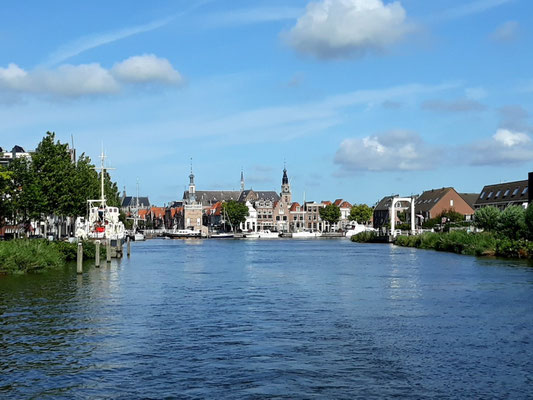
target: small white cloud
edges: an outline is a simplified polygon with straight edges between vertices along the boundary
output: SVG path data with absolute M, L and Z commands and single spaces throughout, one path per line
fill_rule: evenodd
M 495 135 L 493 135 L 493 139 L 497 142 L 500 143 L 506 147 L 511 147 L 523 144 L 527 144 L 531 142 L 531 138 L 527 134 L 518 132 L 513 132 L 507 129 L 498 129 Z
M 434 168 L 436 164 L 437 154 L 436 150 L 426 144 L 419 135 L 413 132 L 405 131 L 392 131 L 384 134 L 365 137 L 361 139 L 357 138 L 345 139 L 341 144 L 335 155 L 335 163 L 339 165 L 344 169 L 350 171 L 401 171 L 424 170 Z
M 513 41 L 517 37 L 519 30 L 520 24 L 516 21 L 507 21 L 499 26 L 491 35 L 492 40 L 499 42 L 508 42 Z
M 319 2 L 312 2 L 308 4 L 305 14 L 299 18 L 295 26 L 287 33 L 286 38 L 288 42 L 293 48 L 302 53 L 325 59 L 352 57 L 360 57 L 370 52 L 382 52 L 402 39 L 413 28 L 406 21 L 406 13 L 400 2 L 396 1 L 385 5 L 382 0 L 323 0 Z
M 147 54 L 139 56 L 134 56 L 115 64 L 112 69 L 113 75 L 118 79 L 125 82 L 138 83 L 158 82 L 172 84 L 179 84 L 182 80 L 180 73 L 174 69 L 170 62 L 164 58 L 159 58 L 152 54 Z
M 465 154 L 470 157 L 470 164 L 475 165 L 500 165 L 521 164 L 526 162 L 530 162 L 533 158 L 533 143 L 530 136 L 524 133 L 516 132 L 506 129 L 499 129 L 490 139 L 478 142 L 471 145 Z

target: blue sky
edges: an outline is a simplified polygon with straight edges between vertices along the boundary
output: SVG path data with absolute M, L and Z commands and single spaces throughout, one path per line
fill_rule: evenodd
M 484 184 L 524 179 L 533 168 L 533 55 L 531 51 L 533 3 L 527 0 L 402 0 L 394 2 L 378 0 L 258 1 L 189 0 L 185 1 L 132 2 L 128 1 L 102 2 L 28 1 L 4 5 L 0 18 L 0 147 L 9 148 L 16 144 L 32 150 L 47 130 L 54 131 L 61 141 L 69 141 L 73 134 L 76 148 L 96 160 L 103 142 L 116 182 L 133 194 L 138 177 L 142 193 L 159 205 L 179 199 L 188 181 L 189 160 L 192 156 L 198 189 L 238 189 L 241 167 L 249 189 L 279 190 L 285 160 L 296 200 L 321 200 L 343 198 L 351 202 L 372 204 L 391 192 L 406 195 L 449 185 L 462 192 L 479 192 Z

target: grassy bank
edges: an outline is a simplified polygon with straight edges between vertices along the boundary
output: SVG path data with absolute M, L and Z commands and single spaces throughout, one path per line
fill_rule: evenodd
M 50 242 L 46 240 L 23 240 L 16 240 L 0 242 L 0 274 L 6 274 L 27 273 L 44 271 L 48 269 L 62 267 L 66 262 L 76 260 L 77 254 L 77 244 L 65 242 Z M 91 242 L 84 242 L 83 246 L 85 259 L 94 259 L 95 253 L 95 245 Z M 103 248 L 101 249 L 104 257 Z
M 482 256 L 496 256 L 510 258 L 533 258 L 533 243 L 523 239 L 512 240 L 506 237 L 491 233 L 468 233 L 465 231 L 455 231 L 447 233 L 426 233 L 414 236 L 398 236 L 395 241 L 395 245 L 450 252 L 467 255 Z

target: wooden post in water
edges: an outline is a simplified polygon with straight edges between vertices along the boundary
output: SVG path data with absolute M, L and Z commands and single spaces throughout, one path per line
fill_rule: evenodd
M 130 257 L 131 251 L 131 245 L 130 238 L 131 237 L 127 236 L 127 256 Z
M 83 246 L 81 242 L 79 242 L 77 248 L 77 272 L 78 274 L 82 274 L 83 272 L 83 268 L 82 270 L 83 264 Z
M 95 243 L 95 265 L 97 268 L 100 267 L 100 242 L 98 239 Z
M 106 259 L 109 264 L 111 261 L 111 241 L 108 239 L 106 242 Z

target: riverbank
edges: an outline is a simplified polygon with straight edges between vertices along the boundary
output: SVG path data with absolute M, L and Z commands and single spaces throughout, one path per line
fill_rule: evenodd
M 443 233 L 428 232 L 420 235 L 406 236 L 400 236 L 396 237 L 393 243 L 399 246 L 450 252 L 458 254 L 478 256 L 493 256 L 509 258 L 528 259 L 533 259 L 533 242 L 522 239 L 514 240 L 501 235 L 486 232 L 476 233 L 469 233 L 465 231 L 455 231 L 451 232 Z M 377 242 L 377 235 L 372 232 L 366 232 L 350 238 L 355 242 Z
M 49 269 L 62 267 L 67 262 L 76 260 L 77 254 L 77 244 L 66 242 L 53 242 L 42 239 L 28 240 L 24 238 L 19 240 L 5 241 L 0 241 L 0 274 L 20 274 L 38 272 Z M 83 249 L 84 259 L 94 258 L 95 254 L 95 245 L 91 242 L 84 242 Z M 101 247 L 101 255 L 104 255 L 103 251 Z

